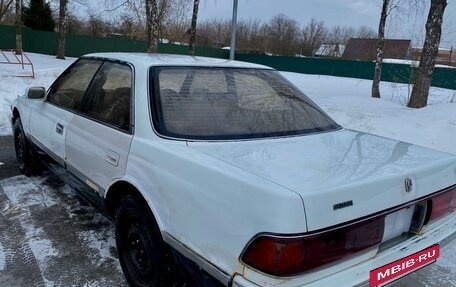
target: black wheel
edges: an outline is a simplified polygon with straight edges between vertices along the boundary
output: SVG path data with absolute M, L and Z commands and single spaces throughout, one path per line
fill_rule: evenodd
M 40 164 L 38 159 L 32 150 L 25 136 L 20 118 L 17 118 L 14 123 L 14 143 L 16 155 L 16 159 L 18 166 L 19 170 L 25 175 L 30 176 L 38 173 Z
M 119 258 L 123 272 L 130 286 L 141 287 L 162 287 L 178 286 L 176 282 L 181 276 L 177 275 L 177 269 L 168 247 L 163 241 L 155 220 L 146 204 L 130 196 L 123 199 L 117 211 L 116 218 L 116 241 Z

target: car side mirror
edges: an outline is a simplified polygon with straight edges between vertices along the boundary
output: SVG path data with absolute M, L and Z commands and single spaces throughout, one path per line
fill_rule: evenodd
M 44 87 L 31 87 L 27 89 L 26 94 L 29 99 L 43 99 L 45 96 L 46 91 Z

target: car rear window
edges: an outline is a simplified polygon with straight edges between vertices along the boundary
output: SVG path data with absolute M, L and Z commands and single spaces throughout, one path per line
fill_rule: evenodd
M 151 73 L 153 106 L 154 110 L 154 124 L 157 131 L 163 135 L 176 138 L 203 140 L 247 139 L 286 136 L 321 132 L 338 129 L 340 127 L 307 97 L 277 72 L 273 70 L 257 69 L 230 68 L 184 67 L 158 67 Z

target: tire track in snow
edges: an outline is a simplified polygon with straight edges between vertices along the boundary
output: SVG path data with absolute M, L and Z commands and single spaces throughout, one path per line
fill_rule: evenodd
M 26 234 L 21 225 L 21 218 L 26 217 L 24 209 L 13 207 L 0 185 L 0 227 L 1 233 L 0 242 L 3 247 L 5 266 L 0 272 L 0 286 L 45 286 L 38 264 L 28 243 Z

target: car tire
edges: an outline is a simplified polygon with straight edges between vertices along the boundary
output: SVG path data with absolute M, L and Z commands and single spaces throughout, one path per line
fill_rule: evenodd
M 40 162 L 38 158 L 31 148 L 29 143 L 25 135 L 20 118 L 17 118 L 14 123 L 14 144 L 16 156 L 16 161 L 19 169 L 21 173 L 25 174 L 26 176 L 30 176 L 39 173 L 40 167 Z
M 181 276 L 178 275 L 178 270 L 171 255 L 169 248 L 164 242 L 161 237 L 158 226 L 148 206 L 141 200 L 135 199 L 131 195 L 122 200 L 116 214 L 116 243 L 119 256 L 119 260 L 124 274 L 130 286 L 139 287 L 162 287 L 179 286 L 176 282 Z

